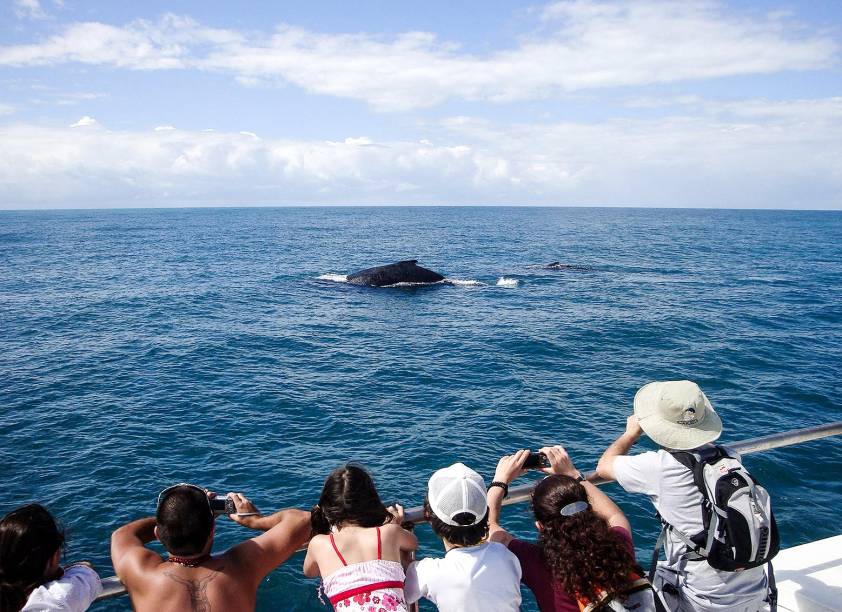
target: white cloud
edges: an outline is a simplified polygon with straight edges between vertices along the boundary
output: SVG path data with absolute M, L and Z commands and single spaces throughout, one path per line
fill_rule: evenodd
M 0 103 L 0 116 L 8 115 L 13 114 L 16 110 L 14 106 L 6 104 Z
M 237 41 L 241 35 L 231 32 L 203 27 L 192 19 L 168 14 L 155 23 L 140 19 L 122 28 L 97 22 L 76 23 L 66 26 L 62 32 L 40 43 L 0 47 L 0 64 L 14 66 L 32 65 L 37 66 L 73 62 L 141 70 L 152 70 L 186 68 L 191 65 L 191 53 L 200 53 L 205 45 L 227 45 Z
M 0 208 L 27 206 L 117 205 L 370 203 L 375 204 L 528 204 L 759 207 L 842 207 L 842 98 L 777 103 L 757 99 L 730 102 L 698 101 L 701 111 L 651 119 L 616 119 L 598 123 L 552 123 L 499 125 L 462 116 L 428 127 L 424 140 L 382 141 L 361 135 L 314 141 L 254 137 L 251 133 L 176 130 L 110 131 L 101 125 L 94 129 L 53 128 L 22 124 L 0 128 Z
M 782 13 L 749 18 L 726 14 L 727 6 L 705 1 L 689 2 L 631 1 L 607 3 L 585 0 L 552 4 L 544 10 L 542 31 L 523 38 L 514 47 L 481 56 L 460 51 L 458 44 L 440 40 L 432 33 L 410 32 L 389 36 L 366 34 L 324 34 L 282 25 L 272 35 L 208 28 L 189 18 L 167 15 L 157 22 L 138 21 L 119 27 L 98 23 L 76 23 L 41 43 L 0 47 L 0 64 L 14 66 L 78 62 L 141 70 L 194 69 L 229 73 L 244 85 L 257 86 L 274 81 L 288 82 L 314 93 L 363 100 L 378 110 L 393 111 L 432 106 L 452 98 L 501 102 L 542 98 L 588 89 L 823 68 L 832 64 L 838 45 L 830 38 L 820 34 L 805 35 L 799 24 L 790 23 Z
M 14 0 L 15 10 L 16 16 L 20 18 L 39 19 L 45 19 L 47 16 L 40 4 L 39 0 Z
M 69 126 L 71 128 L 76 128 L 94 126 L 98 125 L 98 122 L 93 118 L 88 116 L 84 116 L 77 121 Z

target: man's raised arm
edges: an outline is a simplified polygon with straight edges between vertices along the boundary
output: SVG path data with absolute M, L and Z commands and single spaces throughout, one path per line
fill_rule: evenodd
M 228 493 L 234 502 L 237 513 L 230 515 L 232 520 L 244 526 L 266 532 L 258 536 L 233 547 L 225 554 L 243 567 L 248 568 L 250 574 L 255 578 L 257 583 L 265 576 L 286 560 L 309 540 L 311 535 L 310 512 L 297 509 L 289 509 L 281 510 L 270 515 L 260 515 L 256 507 L 240 493 Z M 245 513 L 258 513 L 252 516 L 238 516 Z
M 608 447 L 599 460 L 596 471 L 597 475 L 605 479 L 613 480 L 616 478 L 614 468 L 614 461 L 616 457 L 626 455 L 631 448 L 639 439 L 643 432 L 635 415 L 628 416 L 625 432 Z
M 144 545 L 157 539 L 154 531 L 156 523 L 154 516 L 133 521 L 115 530 L 111 537 L 111 553 L 112 563 L 116 573 L 124 583 L 128 580 L 138 571 L 142 571 L 147 566 L 160 562 L 160 556 L 153 551 L 146 548 Z

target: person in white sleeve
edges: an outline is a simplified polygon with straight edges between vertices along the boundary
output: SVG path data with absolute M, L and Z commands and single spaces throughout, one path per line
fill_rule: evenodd
M 704 500 L 691 471 L 676 459 L 670 451 L 695 451 L 706 448 L 722 433 L 722 422 L 708 399 L 696 383 L 684 380 L 676 381 L 652 382 L 639 389 L 634 398 L 634 414 L 627 418 L 626 431 L 604 452 L 597 466 L 598 477 L 616 480 L 625 491 L 647 495 L 664 521 L 685 534 L 696 534 L 704 529 L 702 507 Z M 662 593 L 669 607 L 676 612 L 755 612 L 765 609 L 768 589 L 764 567 L 758 567 L 732 572 L 713 569 L 705 559 L 695 556 L 673 530 L 668 530 L 665 542 L 666 560 L 659 564 L 653 582 Z M 632 456 L 627 454 L 644 432 L 661 449 Z
M 60 563 L 65 537 L 50 513 L 40 504 L 30 504 L 12 511 L 0 520 L 0 610 L 11 612 L 48 612 L 53 611 L 80 612 L 86 610 L 102 591 L 100 578 L 88 562 L 79 562 L 63 567 Z
M 488 541 L 488 518 L 487 491 L 482 477 L 460 462 L 433 473 L 428 485 L 428 494 L 424 504 L 426 517 L 436 535 L 442 539 L 446 553 L 443 558 L 425 558 L 407 567 L 404 591 L 407 603 L 412 603 L 423 597 L 433 602 L 440 612 L 513 612 L 520 609 L 521 597 L 520 587 L 521 569 L 518 558 L 502 544 Z

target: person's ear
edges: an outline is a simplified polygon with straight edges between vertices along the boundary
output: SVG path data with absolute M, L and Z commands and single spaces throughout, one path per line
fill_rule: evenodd
M 207 553 L 212 550 L 215 533 L 216 522 L 214 521 L 211 528 L 206 544 Z
M 48 566 L 48 571 L 53 569 L 59 566 L 61 559 L 62 552 L 62 548 L 60 546 L 53 555 L 50 560 Z
M 157 525 L 153 528 L 153 532 L 156 540 L 160 541 L 160 540 L 158 532 L 158 527 Z
M 535 524 L 536 529 L 540 532 L 542 532 L 544 531 L 544 527 L 542 523 L 541 522 L 536 520 L 534 524 Z

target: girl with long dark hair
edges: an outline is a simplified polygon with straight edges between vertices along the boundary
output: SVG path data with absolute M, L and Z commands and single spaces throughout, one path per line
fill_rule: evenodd
M 629 522 L 619 507 L 594 485 L 584 480 L 565 450 L 558 446 L 541 448 L 551 466 L 543 469 L 549 475 L 535 487 L 532 499 L 538 542 L 534 544 L 516 539 L 499 525 L 500 509 L 510 482 L 526 471 L 522 467 L 530 451 L 520 451 L 500 459 L 488 497 L 491 540 L 503 543 L 519 558 L 522 568 L 522 582 L 532 590 L 542 612 L 577 612 L 588 605 L 615 597 L 622 600 L 633 576 L 640 574 L 635 559 Z
M 417 548 L 418 542 L 414 535 L 401 527 L 403 508 L 397 504 L 391 512 L 381 501 L 371 477 L 364 469 L 356 465 L 348 464 L 333 471 L 327 478 L 319 501 L 311 512 L 311 524 L 314 535 L 309 544 L 304 564 L 304 574 L 309 577 L 322 576 L 322 588 L 336 610 L 350 611 L 407 612 L 403 589 L 405 575 L 404 568 L 410 553 Z
M 63 568 L 59 565 L 64 544 L 64 534 L 48 511 L 40 504 L 30 504 L 12 511 L 0 520 L 0 609 L 4 612 L 15 612 L 31 610 L 62 609 L 74 612 L 86 610 L 101 590 L 99 577 L 89 564 L 82 562 Z

